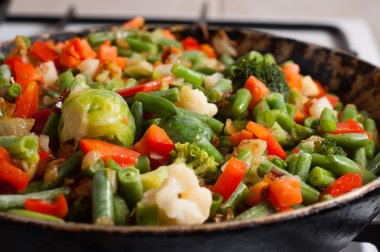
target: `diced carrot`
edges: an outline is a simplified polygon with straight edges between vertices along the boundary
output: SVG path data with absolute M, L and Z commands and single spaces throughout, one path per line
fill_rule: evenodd
M 39 82 L 43 81 L 43 77 L 37 73 L 37 72 L 33 65 L 28 63 L 25 63 L 21 61 L 15 61 L 14 68 L 13 70 L 15 74 L 15 78 L 16 82 L 20 84 L 23 90 L 25 90 L 28 85 L 32 82 L 36 82 L 37 81 Z
M 117 48 L 116 46 L 112 46 L 110 45 L 110 41 L 107 41 L 100 46 L 99 45 L 98 52 L 98 56 L 99 60 L 103 63 L 107 63 L 116 60 L 117 56 Z
M 233 146 L 238 146 L 242 140 L 243 141 L 245 139 L 252 139 L 254 138 L 252 133 L 246 130 L 243 130 L 232 134 L 229 138 L 229 140 Z
M 262 193 L 263 195 L 263 191 L 265 191 L 268 187 L 269 189 L 269 185 L 267 182 L 261 181 L 250 187 L 248 197 L 247 195 L 246 202 L 249 206 L 253 206 L 258 204 L 259 202 L 263 200 Z
M 287 62 L 289 63 L 285 63 L 283 67 L 282 66 L 282 70 L 284 74 L 288 84 L 290 88 L 293 88 L 299 91 L 303 90 L 302 89 L 302 78 L 300 74 L 300 69 L 299 65 L 291 62 Z
M 164 29 L 162 30 L 163 34 L 163 37 L 170 40 L 175 40 L 176 38 L 171 32 L 169 29 Z
M 254 76 L 250 76 L 246 81 L 244 87 L 249 90 L 252 96 L 249 106 L 250 109 L 254 107 L 256 105 L 263 99 L 265 95 L 267 95 L 270 91 L 267 86 L 255 77 Z
M 200 49 L 210 58 L 216 58 L 216 54 L 213 48 L 208 44 L 201 44 Z
M 269 187 L 269 198 L 273 205 L 279 208 L 285 208 L 294 205 L 302 203 L 302 199 L 301 188 L 299 179 L 292 177 L 282 177 L 272 183 Z
M 49 46 L 47 42 L 43 42 L 39 40 L 38 40 L 30 47 L 29 52 L 31 53 L 40 59 L 45 62 L 48 61 L 56 61 L 58 58 L 58 53 Z
M 127 64 L 127 58 L 125 57 L 117 57 L 115 60 L 116 65 L 120 67 L 122 70 L 126 68 Z
M 294 119 L 296 123 L 302 124 L 304 122 L 305 118 L 305 114 L 299 109 L 297 109 L 296 112 Z
M 93 50 L 87 40 L 88 39 L 83 39 L 75 38 L 71 40 L 71 42 L 77 52 L 78 52 L 80 59 L 95 58 L 96 56 L 96 52 L 94 51 Z

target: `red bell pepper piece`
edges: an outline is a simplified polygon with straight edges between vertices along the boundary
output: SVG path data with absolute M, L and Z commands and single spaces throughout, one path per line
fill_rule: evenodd
M 25 90 L 28 85 L 32 82 L 38 81 L 42 81 L 43 77 L 37 73 L 37 72 L 33 65 L 31 64 L 26 63 L 18 61 L 15 61 L 14 67 L 13 69 L 15 77 L 15 81 L 20 84 L 23 90 Z
M 231 157 L 231 158 L 228 162 L 226 167 L 223 173 L 220 174 L 214 186 L 211 187 L 212 191 L 218 193 L 223 196 L 223 202 L 225 202 L 232 194 L 235 191 L 239 184 L 242 180 L 247 169 L 247 164 L 244 162 L 234 157 Z
M 316 98 L 320 98 L 326 95 L 326 92 L 324 88 L 318 81 L 314 80 L 313 80 L 319 91 L 319 93 L 316 97 Z
M 48 61 L 57 61 L 58 59 L 58 53 L 49 46 L 47 42 L 43 42 L 39 40 L 37 40 L 30 48 L 29 52 L 34 55 L 40 59 L 45 62 Z
M 170 156 L 170 152 L 173 150 L 174 146 L 173 142 L 166 133 L 163 129 L 156 125 L 151 125 L 144 134 L 141 140 L 134 145 L 134 149 L 142 154 L 146 155 L 150 158 L 151 166 L 154 168 L 158 167 L 158 166 L 167 164 Z
M 14 67 L 16 62 L 21 62 L 21 63 L 23 62 L 21 58 L 22 57 L 16 56 L 8 58 L 3 62 L 8 65 L 9 65 L 9 66 L 14 73 Z
M 336 197 L 349 192 L 353 190 L 362 186 L 362 179 L 361 175 L 352 173 L 348 173 L 340 177 L 331 185 L 324 191 L 322 195 L 324 195 L 328 194 L 334 197 Z
M 40 158 L 40 161 L 39 162 L 43 161 L 53 156 L 50 152 L 39 151 L 38 153 Z
M 71 40 L 71 42 L 79 56 L 80 59 L 83 60 L 89 58 L 94 58 L 98 55 L 96 53 L 91 47 L 87 40 L 88 39 L 83 39 L 75 38 Z
M 41 134 L 42 131 L 51 113 L 51 109 L 45 109 L 38 111 L 33 114 L 32 117 L 35 120 L 32 131 L 36 133 L 37 134 Z
M 336 130 L 328 133 L 332 134 L 336 134 L 353 133 L 367 133 L 360 125 L 359 123 L 352 119 L 349 119 L 344 122 L 340 122 L 336 124 Z
M 253 139 L 253 134 L 250 132 L 246 130 L 241 130 L 241 131 L 234 133 L 229 137 L 229 140 L 232 145 L 236 147 L 237 146 L 241 143 L 240 142 L 246 139 Z
M 181 42 L 184 50 L 188 51 L 189 50 L 201 50 L 199 42 L 194 38 L 190 36 L 187 37 L 183 40 Z
M 332 107 L 333 109 L 338 102 L 339 102 L 339 97 L 334 95 L 328 94 L 327 93 L 326 97 L 330 103 Z
M 283 177 L 274 181 L 270 184 L 269 189 L 269 199 L 273 205 L 279 208 L 285 208 L 289 207 L 293 205 L 300 204 L 302 201 L 302 197 L 300 183 L 299 179 L 292 177 Z
M 136 163 L 138 158 L 140 154 L 130 149 L 109 143 L 104 141 L 92 139 L 81 139 L 80 144 L 81 148 L 84 154 L 86 154 L 91 151 L 96 151 L 102 154 L 102 159 L 105 163 L 108 159 L 112 159 L 116 162 L 123 167 L 130 166 Z
M 37 112 L 38 108 L 39 92 L 39 88 L 36 82 L 31 82 L 26 88 L 23 93 L 19 96 L 16 102 L 16 108 L 14 113 L 14 117 L 26 118 L 30 118 Z
M 119 94 L 124 97 L 132 96 L 140 92 L 148 93 L 150 92 L 159 90 L 164 82 L 169 83 L 170 83 L 173 77 L 171 76 L 167 76 L 157 80 L 146 82 L 148 83 L 138 85 L 133 87 L 119 90 L 115 91 Z
M 104 63 L 112 62 L 112 61 L 116 60 L 116 59 L 118 55 L 116 46 L 112 46 L 110 40 L 106 41 L 101 45 L 99 46 L 98 51 L 98 57 L 101 62 Z
M 10 163 L 12 162 L 12 161 L 8 153 L 4 148 L 0 147 L 0 153 L 1 157 L 0 162 L 0 180 L 6 182 L 11 185 L 19 191 L 25 190 L 27 188 L 29 181 L 29 177 L 27 173 Z
M 26 199 L 25 202 L 25 209 L 31 211 L 45 214 L 53 216 L 60 218 L 64 218 L 67 215 L 68 211 L 68 205 L 65 196 L 61 194 L 59 194 L 55 200 L 54 202 L 51 202 L 39 199 Z
M 247 124 L 246 128 L 249 131 L 258 138 L 267 142 L 267 146 L 268 154 L 271 155 L 276 155 L 282 159 L 285 159 L 287 156 L 286 152 L 284 151 L 282 147 L 278 142 L 273 136 L 270 131 L 261 125 L 251 121 Z

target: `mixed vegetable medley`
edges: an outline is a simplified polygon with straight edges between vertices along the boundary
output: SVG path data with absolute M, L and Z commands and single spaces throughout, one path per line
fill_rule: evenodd
M 352 104 L 343 105 L 338 96 L 329 93 L 311 76 L 301 74 L 300 66 L 290 61 L 278 65 L 273 56 L 253 51 L 239 58 L 233 42 L 223 30 L 215 34 L 211 40 L 204 43 L 190 36 L 182 38 L 174 35 L 174 28 L 149 30 L 144 27 L 144 19 L 138 17 L 116 28 L 62 41 L 31 41 L 22 35 L 15 38 L 14 49 L 0 59 L 0 210 L 11 214 L 58 222 L 64 221 L 110 225 L 163 225 L 196 224 L 255 218 L 292 210 L 339 196 L 358 188 L 375 179 L 380 167 L 380 154 L 376 155 L 378 136 L 375 121 L 364 111 L 360 111 Z

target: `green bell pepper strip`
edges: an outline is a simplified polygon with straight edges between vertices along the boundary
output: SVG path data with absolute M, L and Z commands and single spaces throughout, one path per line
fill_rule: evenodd
M 114 217 L 113 196 L 112 187 L 107 177 L 107 173 L 105 169 L 96 172 L 93 178 L 92 185 L 92 220 L 94 224 L 113 225 L 114 223 Z
M 9 214 L 14 215 L 35 219 L 46 221 L 49 221 L 61 223 L 65 222 L 62 219 L 49 215 L 36 212 L 30 211 L 23 209 L 12 209 L 6 212 Z

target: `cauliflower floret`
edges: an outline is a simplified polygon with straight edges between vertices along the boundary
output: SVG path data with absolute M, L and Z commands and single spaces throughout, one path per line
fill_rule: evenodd
M 54 86 L 58 79 L 58 75 L 57 70 L 53 61 L 47 61 L 47 62 L 40 64 L 39 68 L 38 69 L 39 73 L 42 75 L 47 86 L 50 87 Z
M 204 78 L 205 88 L 208 90 L 212 89 L 217 83 L 220 80 L 224 77 L 222 73 L 216 72 L 218 73 L 215 73 L 211 75 L 207 76 Z
M 312 105 L 311 105 L 309 110 L 310 112 L 311 117 L 318 119 L 319 119 L 324 109 L 327 108 L 331 109 L 334 112 L 335 116 L 337 113 L 333 108 L 331 104 L 327 98 L 325 97 L 324 97 L 317 99 L 313 99 Z
M 159 218 L 160 224 L 168 224 L 172 225 L 181 224 L 187 225 L 203 223 L 208 218 L 212 200 L 212 193 L 206 188 L 199 186 L 197 178 L 193 170 L 188 168 L 185 164 L 171 164 L 173 165 L 167 166 L 169 171 L 168 177 L 164 182 L 160 188 L 146 191 L 143 197 L 142 202 L 149 204 L 156 204 L 159 209 Z
M 317 86 L 314 82 L 310 75 L 306 75 L 308 76 L 304 76 L 301 81 L 302 85 L 302 88 L 301 93 L 305 96 L 314 96 L 318 95 L 320 91 L 319 90 Z
M 204 93 L 197 89 L 192 89 L 192 88 L 188 86 L 184 86 L 181 90 L 180 94 L 180 101 L 177 102 L 176 105 L 182 108 L 183 108 L 202 114 L 213 116 L 218 112 L 217 106 L 215 104 L 209 103 L 207 102 L 207 98 Z

